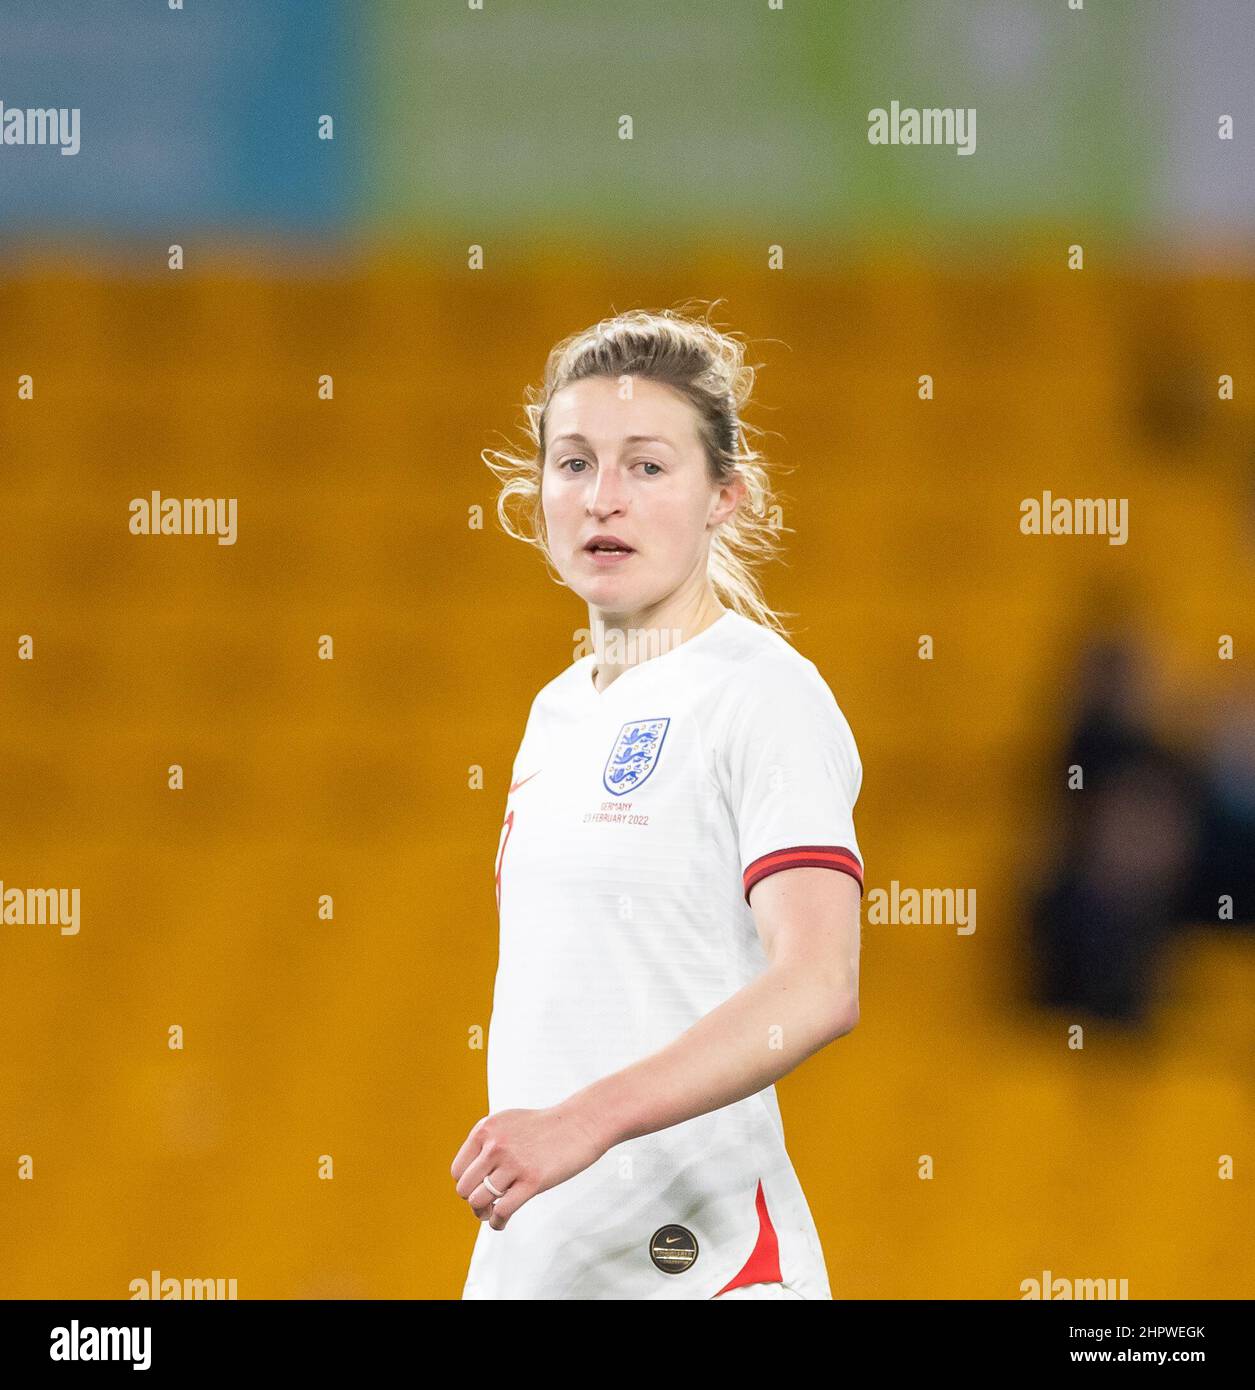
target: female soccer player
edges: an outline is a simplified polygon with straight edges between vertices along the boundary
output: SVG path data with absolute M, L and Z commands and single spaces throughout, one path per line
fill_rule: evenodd
M 621 313 L 559 343 L 549 355 L 542 389 L 529 389 L 527 456 L 484 451 L 502 486 L 497 509 L 508 532 L 537 546 L 588 608 L 592 646 L 536 694 L 514 765 L 495 867 L 501 945 L 488 1043 L 489 1114 L 474 1126 L 451 1165 L 457 1191 L 482 1222 L 462 1296 L 466 1299 L 832 1298 L 819 1238 L 787 1151 L 773 1082 L 857 1024 L 862 861 L 851 816 L 863 773 L 852 733 L 820 671 L 788 643 L 750 568 L 775 545 L 767 472 L 740 419 L 755 378 L 740 342 L 683 311 Z M 513 528 L 509 510 L 521 502 L 525 529 Z

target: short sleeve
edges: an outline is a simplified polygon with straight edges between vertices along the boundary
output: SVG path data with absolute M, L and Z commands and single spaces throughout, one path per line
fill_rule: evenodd
M 849 875 L 863 888 L 863 864 L 855 833 L 853 811 L 862 783 L 862 767 L 853 734 L 830 689 L 814 665 L 767 661 L 754 666 L 729 694 L 730 709 L 721 731 L 715 763 L 735 825 L 745 900 L 755 884 L 776 871 L 795 867 L 824 866 Z

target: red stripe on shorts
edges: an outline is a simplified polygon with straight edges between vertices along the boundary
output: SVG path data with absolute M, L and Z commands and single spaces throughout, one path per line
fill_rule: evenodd
M 756 1204 L 759 1221 L 759 1235 L 754 1249 L 743 1267 L 714 1297 L 741 1286 L 761 1282 L 782 1283 L 779 1259 L 779 1242 L 768 1213 L 761 1180 L 758 1182 Z

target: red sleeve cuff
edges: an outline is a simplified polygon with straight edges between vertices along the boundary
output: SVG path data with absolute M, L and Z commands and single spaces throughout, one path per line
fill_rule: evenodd
M 858 883 L 861 897 L 863 890 L 863 870 L 859 859 L 848 849 L 838 846 L 797 846 L 779 850 L 761 856 L 748 865 L 744 871 L 743 877 L 745 900 L 748 905 L 750 889 L 760 880 L 780 870 L 798 867 L 828 867 L 850 875 Z

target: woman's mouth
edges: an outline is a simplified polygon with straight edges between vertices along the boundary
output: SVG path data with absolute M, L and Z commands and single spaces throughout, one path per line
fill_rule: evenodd
M 608 567 L 622 563 L 636 553 L 633 549 L 613 539 L 604 539 L 598 538 L 586 545 L 583 552 L 599 567 Z

